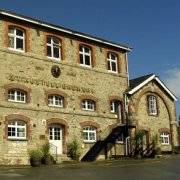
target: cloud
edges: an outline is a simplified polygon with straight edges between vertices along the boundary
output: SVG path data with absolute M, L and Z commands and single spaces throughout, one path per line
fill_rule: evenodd
M 180 68 L 172 68 L 174 69 L 170 69 L 165 72 L 166 76 L 164 82 L 165 80 L 165 83 L 167 86 L 175 95 L 176 96 L 179 98 L 180 98 Z

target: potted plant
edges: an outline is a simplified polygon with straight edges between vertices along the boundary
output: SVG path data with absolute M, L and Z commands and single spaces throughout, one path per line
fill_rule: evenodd
M 80 149 L 80 147 L 81 149 L 80 144 L 77 140 L 78 139 L 73 139 L 73 141 L 68 144 L 68 153 L 70 157 L 74 160 L 79 161 L 80 156 L 81 154 Z
M 36 167 L 40 166 L 41 165 L 41 161 L 43 156 L 42 151 L 39 149 L 34 149 L 29 152 L 30 158 L 30 160 L 31 166 Z
M 51 146 L 49 142 L 47 141 L 43 144 L 42 149 L 43 156 L 42 159 L 43 164 L 49 165 L 53 164 L 53 159 L 50 153 L 50 148 Z

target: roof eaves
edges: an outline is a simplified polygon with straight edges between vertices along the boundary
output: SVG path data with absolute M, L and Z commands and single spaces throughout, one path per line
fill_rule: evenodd
M 138 85 L 129 91 L 128 90 L 127 94 L 131 95 L 138 91 L 140 89 L 147 84 L 152 80 L 155 78 L 155 74 L 154 74 L 148 78 Z
M 64 28 L 44 22 L 27 17 L 13 13 L 4 10 L 0 10 L 0 14 L 10 17 L 25 21 L 30 23 L 34 24 L 48 28 L 59 31 L 72 35 L 90 40 L 101 43 L 107 45 L 109 45 L 118 48 L 128 51 L 132 51 L 132 48 L 127 46 L 122 45 L 117 43 L 112 42 L 99 38 L 95 37 L 85 34 L 79 32 Z
M 158 77 L 155 77 L 155 79 L 162 87 L 175 101 L 177 101 L 177 97 L 170 91 Z

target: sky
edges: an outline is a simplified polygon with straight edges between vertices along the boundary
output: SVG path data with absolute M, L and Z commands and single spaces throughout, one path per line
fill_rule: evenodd
M 145 75 L 152 73 L 156 74 L 176 96 L 178 100 L 176 103 L 177 115 L 180 115 L 180 58 L 179 54 L 180 50 L 180 0 L 99 0 L 20 0 L 0 0 L 0 9 L 6 10 L 53 24 L 98 37 L 125 45 L 133 48 L 133 51 L 128 54 L 129 68 L 130 79 Z

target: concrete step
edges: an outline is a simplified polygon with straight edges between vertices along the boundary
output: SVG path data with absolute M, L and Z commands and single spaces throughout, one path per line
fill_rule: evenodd
M 57 161 L 56 162 L 57 164 L 65 162 L 69 162 L 74 161 L 72 159 L 65 154 L 62 154 L 57 156 Z

